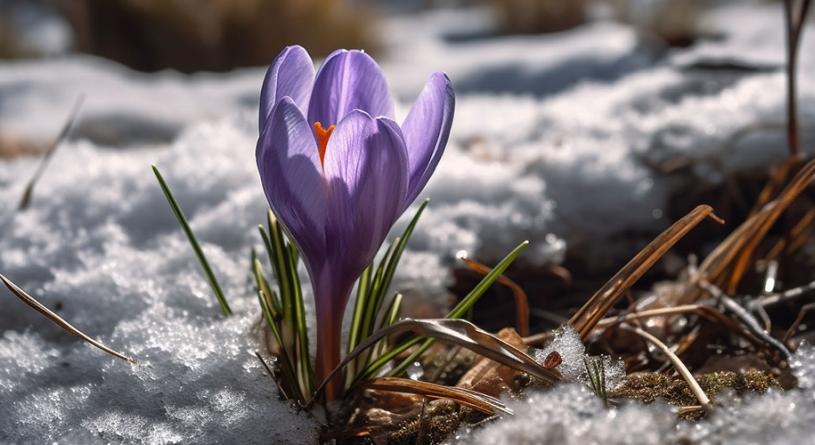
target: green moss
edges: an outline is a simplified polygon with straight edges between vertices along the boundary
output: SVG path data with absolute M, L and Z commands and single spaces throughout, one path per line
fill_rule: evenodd
M 441 442 L 458 429 L 462 418 L 462 411 L 454 402 L 440 400 L 426 405 L 426 410 L 422 419 L 418 416 L 401 424 L 397 430 L 388 437 L 387 444 L 392 445 L 436 444 Z
M 681 406 L 697 405 L 698 402 L 685 381 L 679 377 L 675 377 L 657 373 L 636 373 L 628 376 L 622 385 L 608 394 L 612 398 L 635 399 L 649 404 L 660 397 L 672 405 Z M 740 372 L 716 372 L 697 376 L 697 380 L 707 396 L 715 401 L 716 396 L 727 390 L 732 390 L 739 394 L 750 392 L 763 393 L 772 387 L 780 387 L 778 381 L 769 373 L 753 369 Z

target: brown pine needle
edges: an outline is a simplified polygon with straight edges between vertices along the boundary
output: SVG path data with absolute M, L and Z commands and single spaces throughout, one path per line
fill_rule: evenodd
M 794 178 L 784 189 L 775 200 L 769 202 L 756 213 L 748 218 L 708 255 L 699 268 L 700 275 L 711 283 L 721 287 L 729 293 L 733 292 L 751 263 L 754 254 L 760 243 L 784 211 L 815 178 L 815 160 L 811 160 L 800 169 Z M 701 291 L 691 295 L 682 303 L 691 303 L 701 298 Z
M 596 325 L 633 284 L 643 275 L 678 241 L 703 220 L 709 217 L 718 222 L 724 222 L 715 215 L 712 208 L 706 205 L 701 205 L 676 222 L 652 241 L 621 269 L 582 306 L 569 322 L 577 331 L 584 340 L 588 337 Z
M 131 358 L 112 349 L 82 332 L 38 301 L 0 273 L 0 281 L 16 296 L 25 303 L 42 314 L 47 318 L 64 330 L 76 336 L 89 343 L 95 347 L 109 354 L 133 364 L 137 363 L 135 359 Z
M 764 258 L 764 262 L 768 262 L 779 258 L 784 253 L 790 254 L 802 246 L 811 235 L 810 230 L 815 222 L 815 209 L 809 209 L 792 227 L 788 235 L 778 240 L 771 250 Z
M 460 404 L 465 405 L 487 414 L 492 414 L 499 412 L 506 414 L 514 414 L 500 400 L 485 394 L 463 388 L 447 386 L 433 383 L 393 377 L 383 377 L 372 380 L 365 384 L 365 389 L 371 389 L 416 394 L 433 399 L 446 398 Z

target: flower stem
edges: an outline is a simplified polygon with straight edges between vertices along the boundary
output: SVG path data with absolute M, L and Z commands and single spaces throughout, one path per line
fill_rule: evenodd
M 353 286 L 353 281 L 348 284 L 342 282 L 348 280 L 339 280 L 328 271 L 324 269 L 323 273 L 317 275 L 317 279 L 313 280 L 317 315 L 317 344 L 315 373 L 316 381 L 321 382 L 338 366 L 341 360 L 341 344 L 343 313 Z M 333 379 L 326 385 L 325 392 L 326 401 L 333 401 L 342 395 L 342 379 Z
M 340 338 L 342 317 L 331 313 L 320 319 L 317 328 L 317 352 L 315 373 L 317 382 L 322 382 L 340 362 L 341 357 L 340 352 Z M 340 384 L 342 383 L 341 379 L 332 379 L 326 386 L 325 391 L 326 401 L 330 401 L 334 400 L 339 396 L 341 391 Z

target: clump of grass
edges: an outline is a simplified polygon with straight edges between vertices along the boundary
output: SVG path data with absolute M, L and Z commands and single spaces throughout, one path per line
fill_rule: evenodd
M 608 406 L 608 395 L 606 385 L 606 373 L 604 364 L 602 358 L 585 356 L 583 360 L 590 387 L 597 397 L 601 399 L 606 406 Z
M 55 0 L 51 2 L 63 14 L 73 30 L 76 50 L 112 59 L 141 71 L 154 71 L 170 68 L 184 72 L 205 71 L 225 71 L 238 67 L 267 65 L 282 48 L 296 41 L 306 47 L 313 55 L 324 56 L 336 48 L 365 48 L 370 51 L 376 49 L 370 30 L 377 17 L 371 7 L 341 0 L 278 1 L 274 0 L 211 0 L 207 1 L 125 0 Z
M 588 15 L 588 2 L 584 0 L 572 0 L 568 1 L 554 0 L 493 0 L 492 5 L 499 22 L 502 31 L 508 33 L 542 33 L 562 31 L 578 26 L 586 22 Z
M 377 266 L 370 264 L 358 280 L 358 291 L 349 337 L 349 353 L 339 366 L 322 382 L 315 382 L 309 351 L 309 343 L 301 283 L 298 271 L 299 252 L 296 246 L 286 238 L 282 226 L 271 211 L 267 211 L 267 227 L 259 226 L 259 232 L 272 267 L 276 286 L 267 278 L 263 265 L 253 250 L 251 257 L 250 274 L 254 280 L 263 319 L 274 340 L 269 352 L 276 356 L 275 366 L 267 366 L 261 355 L 257 356 L 276 380 L 282 396 L 304 407 L 310 406 L 332 378 L 341 372 L 345 373 L 344 390 L 348 392 L 366 382 L 378 382 L 380 389 L 412 390 L 431 397 L 446 394 L 465 404 L 481 403 L 481 408 L 501 410 L 502 405 L 491 397 L 469 390 L 449 389 L 436 384 L 418 382 L 408 389 L 410 381 L 394 380 L 386 382 L 372 379 L 387 365 L 395 363 L 388 376 L 397 377 L 426 352 L 437 338 L 458 344 L 498 361 L 531 374 L 549 383 L 557 381 L 559 374 L 540 365 L 522 351 L 461 319 L 529 244 L 525 240 L 492 269 L 479 264 L 485 274 L 481 282 L 442 320 L 399 320 L 402 297 L 397 293 L 388 305 L 384 304 L 400 258 L 420 216 L 428 204 L 427 199 L 421 205 L 402 235 L 394 240 Z M 199 261 L 224 315 L 230 315 L 231 311 L 215 276 L 183 212 L 157 167 L 153 166 L 153 171 L 166 198 Z M 388 338 L 410 331 L 416 334 L 397 344 L 391 344 Z M 407 358 L 399 356 L 413 348 Z

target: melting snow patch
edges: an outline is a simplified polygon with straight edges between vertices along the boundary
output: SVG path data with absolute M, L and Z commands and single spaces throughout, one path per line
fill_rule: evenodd
M 815 373 L 815 349 L 805 344 L 795 354 L 793 364 L 801 388 L 783 392 L 772 390 L 762 395 L 750 395 L 743 398 L 728 396 L 718 398 L 713 412 L 701 422 L 687 422 L 678 420 L 674 409 L 660 401 L 645 405 L 635 402 L 627 402 L 617 408 L 606 408 L 600 399 L 583 384 L 562 384 L 549 391 L 533 393 L 521 400 L 510 400 L 507 405 L 516 413 L 477 430 L 463 429 L 456 438 L 456 443 L 525 444 L 582 444 L 586 443 L 655 445 L 669 443 L 719 444 L 725 443 L 788 444 L 810 443 L 815 432 L 815 390 L 812 386 L 812 377 Z

